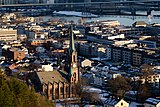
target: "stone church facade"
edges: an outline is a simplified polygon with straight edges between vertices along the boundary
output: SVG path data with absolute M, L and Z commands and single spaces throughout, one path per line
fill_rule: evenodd
M 39 87 L 43 95 L 44 94 L 50 100 L 60 99 L 71 98 L 75 97 L 74 90 L 76 89 L 74 88 L 75 84 L 79 81 L 79 74 L 77 58 L 77 54 L 74 43 L 73 29 L 71 26 L 70 31 L 70 45 L 67 56 L 68 56 L 65 64 L 64 65 L 64 69 L 62 70 L 58 70 L 47 72 L 37 72 L 36 74 L 38 78 L 38 84 L 40 84 Z

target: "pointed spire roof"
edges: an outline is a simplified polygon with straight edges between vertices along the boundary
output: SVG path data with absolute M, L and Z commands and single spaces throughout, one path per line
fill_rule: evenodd
M 70 28 L 70 52 L 76 51 L 74 42 L 74 38 L 73 29 L 73 25 L 71 25 Z

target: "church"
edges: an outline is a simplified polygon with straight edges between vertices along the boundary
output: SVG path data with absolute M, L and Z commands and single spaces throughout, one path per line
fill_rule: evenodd
M 71 25 L 70 30 L 70 35 L 69 33 L 70 39 L 70 44 L 69 49 L 67 53 L 67 57 L 63 68 L 64 68 L 63 70 L 61 69 L 56 70 L 47 72 L 36 72 L 36 77 L 37 77 L 36 81 L 37 89 L 50 100 L 63 99 L 67 98 L 71 98 L 75 97 L 74 90 L 74 85 L 79 81 L 80 77 L 78 68 L 77 53 L 75 48 L 74 39 L 73 31 L 73 27 Z

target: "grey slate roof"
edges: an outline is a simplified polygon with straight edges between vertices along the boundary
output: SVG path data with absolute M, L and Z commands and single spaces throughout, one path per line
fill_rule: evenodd
M 111 98 L 107 98 L 105 102 L 105 105 L 108 105 L 113 106 L 117 104 L 120 100 L 113 98 L 109 97 Z
M 61 82 L 66 82 L 66 79 L 63 77 L 62 76 L 58 71 L 50 71 L 48 72 L 37 72 L 37 75 L 41 83 L 46 83 L 51 82 L 49 83 L 58 82 L 56 83 Z
M 153 98 L 149 98 L 145 100 L 145 103 L 148 103 L 154 105 L 158 105 L 156 104 L 160 103 L 160 100 L 158 99 Z

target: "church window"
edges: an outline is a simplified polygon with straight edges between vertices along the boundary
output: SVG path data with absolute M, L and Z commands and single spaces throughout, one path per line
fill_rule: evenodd
M 76 59 L 74 54 L 73 58 L 73 62 L 76 62 Z
M 55 98 L 58 99 L 59 97 L 59 93 L 58 86 L 55 90 Z
M 64 91 L 63 87 L 60 88 L 61 93 L 65 92 Z
M 66 90 L 66 92 L 69 92 L 69 87 L 67 85 Z
M 47 94 L 47 88 L 45 86 L 44 90 L 44 94 Z
M 76 73 L 75 74 L 74 72 L 73 77 L 76 78 Z
M 72 76 L 72 81 L 74 81 L 74 78 Z
M 50 89 L 50 94 L 52 94 L 52 89 Z

